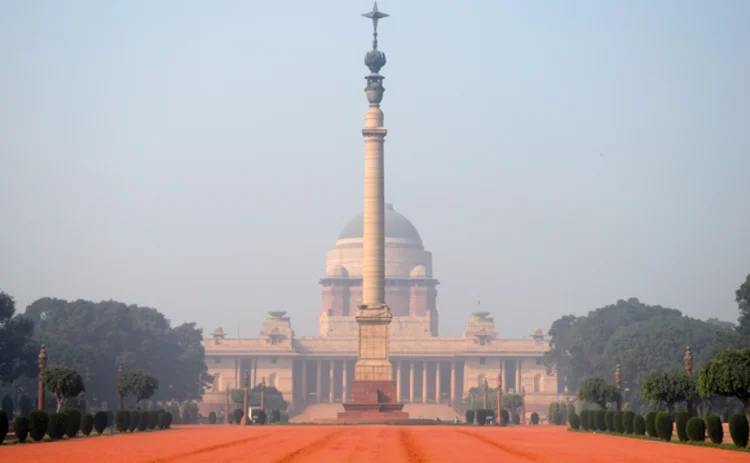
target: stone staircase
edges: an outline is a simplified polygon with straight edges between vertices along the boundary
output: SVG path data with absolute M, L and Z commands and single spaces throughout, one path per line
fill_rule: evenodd
M 407 413 L 411 419 L 433 419 L 438 418 L 442 421 L 452 421 L 457 417 L 463 422 L 463 417 L 452 408 L 446 404 L 406 404 L 402 410 Z M 331 420 L 337 418 L 339 412 L 343 412 L 343 406 L 340 404 L 314 404 L 308 406 L 300 413 L 290 418 L 290 422 L 297 423 L 311 422 L 317 420 Z

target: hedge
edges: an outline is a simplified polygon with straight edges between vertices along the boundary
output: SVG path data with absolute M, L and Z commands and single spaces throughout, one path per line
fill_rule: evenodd
M 53 413 L 49 415 L 49 421 L 47 427 L 46 433 L 52 440 L 56 440 L 60 439 L 65 435 L 66 429 L 66 416 L 62 413 Z
M 581 420 L 580 416 L 574 413 L 573 414 L 569 416 L 569 422 L 571 429 L 577 430 L 580 429 L 581 425 Z
M 531 425 L 538 425 L 539 423 L 540 418 L 537 412 L 533 412 L 531 415 L 530 419 Z
M 656 427 L 656 420 L 657 412 L 651 411 L 646 414 L 645 418 L 646 426 L 646 430 L 649 437 L 654 438 L 659 438 L 658 433 Z
M 130 412 L 126 410 L 117 410 L 114 421 L 115 421 L 115 427 L 118 432 L 125 432 L 129 429 L 130 417 Z
M 630 410 L 623 412 L 623 422 L 624 432 L 627 434 L 632 434 L 634 430 L 633 426 L 634 424 L 635 412 Z
M 736 446 L 742 448 L 747 447 L 749 430 L 748 423 L 744 413 L 733 413 L 729 419 L 729 429 L 732 440 Z
M 678 437 L 681 442 L 684 442 L 688 440 L 687 432 L 686 429 L 687 423 L 690 418 L 690 414 L 686 411 L 683 410 L 676 413 L 675 418 L 675 425 Z
M 615 432 L 616 431 L 615 426 L 615 420 L 616 412 L 611 410 L 606 412 L 605 418 L 605 422 L 607 430 L 607 431 L 611 432 Z
M 217 418 L 216 412 L 212 411 L 209 414 L 208 418 L 209 424 L 216 424 Z
M 137 410 L 138 419 L 138 423 L 137 427 L 140 432 L 144 431 L 148 428 L 149 420 L 149 415 L 148 411 L 143 410 L 139 410 L 138 412 Z
M 604 410 L 597 410 L 594 414 L 595 430 L 603 431 L 607 431 L 606 416 L 607 412 Z
M 620 411 L 617 411 L 615 415 L 615 419 L 614 423 L 615 427 L 615 432 L 619 433 L 623 433 L 625 432 L 624 425 L 624 412 Z
M 265 411 L 263 410 L 256 410 L 252 415 L 252 421 L 256 423 L 261 425 L 266 423 L 267 416 Z
M 94 415 L 93 420 L 93 425 L 94 429 L 97 433 L 101 435 L 107 426 L 108 422 L 108 418 L 107 413 L 103 411 L 99 411 Z
M 515 425 L 519 425 L 521 421 L 520 415 L 518 413 L 514 412 L 512 415 L 512 423 Z
M 46 412 L 39 410 L 34 410 L 29 414 L 30 428 L 30 435 L 34 441 L 41 441 L 46 433 L 49 422 L 49 416 Z
M 686 431 L 687 437 L 690 441 L 694 441 L 701 442 L 705 441 L 705 423 L 702 418 L 698 417 L 691 417 L 686 424 Z
M 661 412 L 657 414 L 655 422 L 657 431 L 659 438 L 660 438 L 668 442 L 671 440 L 673 432 L 673 422 L 671 416 L 665 412 Z
M 135 431 L 138 427 L 140 420 L 140 414 L 138 410 L 132 410 L 134 411 L 130 411 L 128 415 L 129 419 L 128 424 L 128 430 L 131 432 Z
M 507 409 L 502 409 L 501 414 L 501 425 L 504 426 L 508 425 L 510 421 L 510 415 Z
M 150 430 L 154 430 L 158 425 L 158 420 L 159 412 L 162 410 L 148 410 L 147 415 L 148 415 L 148 419 L 147 428 Z
M 589 431 L 590 427 L 589 416 L 591 412 L 590 410 L 582 410 L 580 413 L 580 424 L 581 428 L 585 431 Z
M 486 421 L 487 414 L 485 409 L 479 409 L 475 411 L 475 419 L 477 424 L 481 426 L 485 425 Z
M 9 420 L 4 410 L 0 410 L 0 446 L 5 438 L 8 432 L 9 426 Z
M 466 423 L 471 424 L 473 424 L 475 419 L 475 414 L 474 410 L 466 410 L 465 415 L 465 419 Z
M 94 424 L 94 417 L 91 413 L 87 413 L 83 415 L 81 423 L 81 431 L 85 436 L 89 436 L 93 428 Z
M 643 436 L 646 432 L 646 425 L 644 417 L 640 415 L 635 415 L 633 422 L 633 431 L 635 435 Z
M 76 436 L 81 427 L 81 419 L 82 421 L 81 413 L 78 409 L 70 408 L 66 408 L 63 412 L 66 422 L 65 433 L 67 437 L 72 438 Z
M 720 417 L 716 415 L 709 415 L 705 421 L 707 432 L 712 443 L 717 444 L 721 444 L 723 441 L 724 432 L 722 423 Z
M 21 416 L 14 419 L 14 432 L 19 442 L 23 443 L 25 442 L 30 430 L 30 421 L 28 417 Z M 0 436 L 2 433 L 2 429 L 0 429 Z M 4 434 L 2 437 L 4 438 Z

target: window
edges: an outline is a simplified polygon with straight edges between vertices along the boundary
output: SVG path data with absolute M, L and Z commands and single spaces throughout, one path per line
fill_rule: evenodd
M 271 363 L 273 364 L 277 364 L 277 357 L 273 356 L 275 357 L 271 357 Z
M 480 357 L 479 360 L 479 364 L 481 365 L 485 365 L 486 363 L 486 357 Z
M 213 358 L 215 358 L 215 364 L 220 364 L 221 362 L 221 357 L 217 356 Z

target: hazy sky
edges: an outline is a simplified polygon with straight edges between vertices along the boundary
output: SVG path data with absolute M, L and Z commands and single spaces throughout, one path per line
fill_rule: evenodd
M 256 335 L 268 310 L 288 310 L 297 334 L 316 334 L 321 301 L 318 279 L 325 274 L 325 254 L 347 221 L 362 209 L 365 52 L 370 48 L 371 24 L 358 15 L 372 8 L 370 1 L 0 1 L 0 288 L 16 297 L 20 308 L 43 296 L 95 300 L 110 299 L 156 307 L 174 322 L 195 321 L 204 329 Z M 679 309 L 689 316 L 737 319 L 734 291 L 750 271 L 750 54 L 750 1 L 489 1 L 382 0 L 379 8 L 393 16 L 380 22 L 380 46 L 389 58 L 385 67 L 386 199 L 415 224 L 434 260 L 441 334 L 459 334 L 477 303 L 495 315 L 501 336 L 522 336 L 568 313 L 580 314 L 627 297 Z

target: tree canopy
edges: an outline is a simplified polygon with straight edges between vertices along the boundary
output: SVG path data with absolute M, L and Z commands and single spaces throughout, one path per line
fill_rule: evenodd
M 23 315 L 24 319 L 34 324 L 34 338 L 37 342 L 46 344 L 51 364 L 72 366 L 81 374 L 87 386 L 87 397 L 94 401 L 106 400 L 110 402 L 117 402 L 117 390 L 115 385 L 118 374 L 118 364 L 122 361 L 127 371 L 135 368 L 158 373 L 160 386 L 154 395 L 154 400 L 180 400 L 200 399 L 210 380 L 205 362 L 201 331 L 193 323 L 180 325 L 173 328 L 163 314 L 154 309 L 112 301 L 95 303 L 83 300 L 71 302 L 59 299 L 42 298 L 32 303 Z
M 697 398 L 697 383 L 695 377 L 688 376 L 684 371 L 675 371 L 673 372 L 655 372 L 650 374 L 644 378 L 641 389 L 641 396 L 645 399 L 662 404 L 670 413 L 674 413 L 674 405 L 679 402 L 683 402 Z
M 151 398 L 158 388 L 159 384 L 158 379 L 143 370 L 130 370 L 124 372 L 118 376 L 116 383 L 118 392 L 124 397 L 131 396 L 135 397 L 137 405 L 142 401 Z
M 46 388 L 53 393 L 57 401 L 57 412 L 61 410 L 64 403 L 67 398 L 75 397 L 84 392 L 85 388 L 84 382 L 80 374 L 74 370 L 70 368 L 59 366 L 51 366 L 44 369 L 42 373 L 42 380 Z
M 698 391 L 702 396 L 707 397 L 718 395 L 737 398 L 743 406 L 750 421 L 750 349 L 729 349 L 720 353 L 702 368 L 699 375 Z
M 33 325 L 31 321 L 15 315 L 15 300 L 5 292 L 0 292 L 0 380 L 9 383 L 22 376 L 30 376 L 38 374 L 38 367 L 36 361 L 39 346 L 32 341 Z
M 597 377 L 591 377 L 583 380 L 580 385 L 578 394 L 579 400 L 597 405 L 602 409 L 606 409 L 607 403 L 616 403 L 619 399 L 619 393 L 614 386 L 607 383 L 603 378 Z

